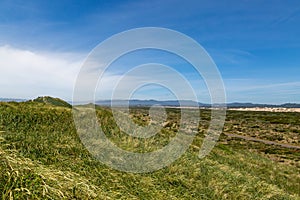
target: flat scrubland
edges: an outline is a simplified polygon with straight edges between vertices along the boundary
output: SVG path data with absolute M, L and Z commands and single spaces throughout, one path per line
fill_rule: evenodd
M 260 111 L 277 112 L 300 112 L 300 108 L 291 108 L 275 107 L 267 107 L 263 108 L 259 107 L 255 107 L 253 108 L 230 108 L 230 110 L 245 111 Z
M 203 159 L 198 159 L 198 153 L 209 124 L 210 116 L 210 110 L 201 110 L 201 119 L 196 137 L 190 147 L 183 156 L 167 167 L 151 173 L 137 174 L 123 172 L 112 169 L 93 158 L 82 144 L 77 134 L 73 120 L 71 107 L 60 104 L 40 102 L 35 101 L 19 103 L 0 103 L 0 193 L 3 199 L 248 199 L 300 199 L 300 150 L 245 140 L 226 136 L 226 133 L 241 135 L 300 146 L 300 113 L 292 112 L 276 112 L 228 111 L 224 131 L 217 145 L 209 155 Z M 168 117 L 163 129 L 154 138 L 142 139 L 133 138 L 120 131 L 113 119 L 110 109 L 97 107 L 97 115 L 102 128 L 110 139 L 123 149 L 134 151 L 151 151 L 166 145 L 176 133 L 180 116 L 179 109 L 167 109 Z M 131 118 L 138 124 L 145 126 L 150 122 L 148 108 L 131 108 Z

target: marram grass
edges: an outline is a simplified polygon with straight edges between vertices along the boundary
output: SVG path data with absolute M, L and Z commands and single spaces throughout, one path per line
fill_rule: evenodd
M 36 102 L 27 102 L 23 103 L 0 103 L 0 192 L 2 199 L 248 199 L 300 199 L 300 180 L 299 151 L 270 146 L 263 144 L 233 139 L 222 136 L 220 141 L 210 154 L 203 159 L 198 159 L 198 152 L 209 121 L 209 111 L 202 111 L 199 132 L 190 148 L 184 155 L 169 166 L 155 172 L 143 174 L 135 174 L 122 172 L 114 170 L 94 159 L 81 143 L 74 127 L 71 108 Z M 224 131 L 235 131 L 244 134 L 262 130 L 262 135 L 271 127 L 273 132 L 283 135 L 285 139 L 298 140 L 299 114 L 275 114 L 247 112 L 244 114 L 240 112 L 230 111 L 228 116 Z M 139 140 L 129 137 L 118 129 L 112 119 L 110 110 L 105 108 L 98 108 L 97 115 L 108 137 L 122 148 L 134 151 L 151 151 L 166 144 L 170 138 L 176 134 L 177 111 L 170 109 L 168 123 L 161 134 L 147 140 Z M 146 121 L 138 122 L 140 116 L 144 116 L 145 109 L 135 109 L 133 114 L 138 123 L 142 124 Z M 269 134 L 261 136 L 271 138 Z M 276 149 L 271 153 L 270 148 Z M 276 131 L 280 127 L 280 131 Z

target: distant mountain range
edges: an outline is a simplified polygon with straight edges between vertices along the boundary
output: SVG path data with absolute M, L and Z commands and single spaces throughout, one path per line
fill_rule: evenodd
M 205 104 L 201 104 L 194 101 L 186 100 L 181 101 L 173 100 L 164 101 L 152 100 L 139 100 L 135 99 L 133 100 L 129 100 L 129 103 L 128 100 L 102 100 L 96 101 L 97 106 L 98 105 L 105 106 L 109 106 L 112 104 L 118 106 L 125 106 L 129 104 L 129 106 L 151 106 L 155 105 L 168 106 L 172 106 L 176 107 L 180 106 L 180 102 L 181 103 L 181 106 L 185 106 L 188 107 L 193 106 L 195 107 L 200 105 L 201 106 L 205 106 Z
M 97 102 L 96 100 L 96 105 L 105 106 L 110 106 L 113 102 L 113 105 L 118 106 L 125 106 L 129 104 L 129 106 L 149 106 L 158 105 L 176 107 L 182 106 L 183 107 L 197 107 L 195 106 L 204 107 L 209 107 L 213 106 L 210 104 L 206 104 L 193 101 L 189 100 L 178 101 L 176 100 L 160 101 L 156 100 L 129 100 L 129 103 L 128 100 L 98 100 Z M 236 102 L 232 103 L 228 103 L 226 106 L 229 108 L 252 108 L 257 107 L 261 108 L 268 107 L 273 107 L 292 108 L 300 108 L 300 104 L 292 103 L 287 103 L 279 105 L 265 104 L 244 103 L 241 103 Z M 222 106 L 217 104 L 216 106 Z
M 165 101 L 153 100 L 142 100 L 135 99 L 131 100 L 118 100 L 100 100 L 96 101 L 96 105 L 103 106 L 110 106 L 113 102 L 113 105 L 118 106 L 126 106 L 129 102 L 129 106 L 138 107 L 138 106 L 142 107 L 146 107 L 156 105 L 175 107 L 180 107 L 178 106 L 187 107 L 211 107 L 211 104 L 207 104 L 193 101 L 189 100 L 183 100 L 179 102 L 178 100 L 169 100 Z M 254 107 L 263 108 L 267 107 L 272 108 L 276 107 L 287 108 L 300 108 L 300 104 L 294 103 L 287 103 L 279 105 L 269 104 L 244 103 L 235 102 L 233 103 L 228 103 L 226 106 L 229 108 L 256 108 Z M 25 99 L 4 98 L 0 98 L 0 102 L 12 102 L 10 101 L 20 102 L 29 101 Z M 50 102 L 49 98 L 55 100 L 55 102 L 59 102 L 58 98 L 46 97 L 40 97 L 36 99 L 33 101 L 38 101 L 45 100 L 45 99 Z M 80 103 L 74 103 L 74 105 L 81 104 L 87 104 L 88 102 Z M 68 105 L 61 102 L 64 102 L 61 99 L 60 104 Z M 73 102 L 67 102 L 71 104 Z M 216 106 L 220 106 L 222 105 L 218 105 Z
M 22 99 L 10 98 L 0 98 L 0 102 L 21 102 L 28 101 L 26 99 Z
M 242 103 L 234 102 L 236 103 L 231 103 L 227 104 L 227 107 L 230 108 L 253 108 L 257 107 L 261 108 L 268 107 L 277 108 L 275 107 L 286 108 L 300 108 L 300 104 L 292 103 L 287 103 L 278 105 L 270 104 L 260 104 L 246 103 Z

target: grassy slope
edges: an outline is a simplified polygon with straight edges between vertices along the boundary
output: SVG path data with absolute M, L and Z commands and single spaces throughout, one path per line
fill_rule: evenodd
M 39 97 L 31 101 L 41 103 L 48 105 L 58 106 L 61 107 L 72 108 L 72 106 L 68 103 L 58 98 L 48 97 L 50 96 L 47 96 L 43 97 Z
M 94 160 L 81 144 L 74 127 L 72 118 L 71 109 L 31 102 L 24 103 L 0 103 L 0 131 L 5 131 L 0 133 L 0 191 L 3 199 L 13 198 L 17 199 L 22 198 L 59 199 L 63 198 L 98 199 L 299 199 L 300 179 L 300 170 L 295 156 L 290 158 L 294 163 L 273 161 L 265 155 L 266 145 L 236 140 L 228 140 L 223 136 L 220 143 L 216 146 L 211 154 L 204 159 L 200 160 L 197 155 L 209 117 L 209 113 L 204 113 L 202 120 L 203 126 L 190 149 L 179 159 L 167 168 L 149 174 L 136 174 L 126 173 L 114 170 Z M 106 122 L 101 127 L 115 127 L 110 118 L 111 114 L 106 109 L 100 109 L 97 114 Z M 242 117 L 235 112 L 230 112 L 225 130 L 232 128 L 232 124 L 238 124 Z M 115 129 L 109 133 L 111 138 L 117 142 L 128 138 Z M 281 150 L 278 156 L 282 156 L 282 151 L 287 155 L 291 154 L 300 155 L 296 152 L 288 150 Z M 293 122 L 294 116 L 290 116 L 287 120 L 291 121 L 293 130 Z M 123 147 L 130 149 L 131 145 Z M 165 133 L 172 133 L 166 129 Z

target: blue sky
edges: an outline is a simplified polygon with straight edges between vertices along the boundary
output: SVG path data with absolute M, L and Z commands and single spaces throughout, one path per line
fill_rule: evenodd
M 74 82 L 84 59 L 95 46 L 112 35 L 129 29 L 143 27 L 162 27 L 172 29 L 183 33 L 192 38 L 202 45 L 210 55 L 218 67 L 225 84 L 228 102 L 282 103 L 289 102 L 300 103 L 300 1 L 248 1 L 244 0 L 230 1 L 156 1 L 53 1 L 17 1 L 1 0 L 0 5 L 0 97 L 23 98 L 33 98 L 40 95 L 51 95 L 71 100 Z M 145 52 L 141 55 L 130 56 L 119 65 L 130 65 L 134 63 L 151 62 L 153 57 L 155 61 L 177 66 L 182 63 L 173 59 L 169 60 L 170 56 L 156 52 Z M 156 98 L 155 94 L 145 92 L 136 98 Z M 198 94 L 200 101 L 208 101 L 207 93 L 203 91 Z M 198 85 L 203 85 L 203 81 L 191 78 L 197 90 Z M 188 66 L 184 64 L 183 73 L 190 73 Z M 166 99 L 172 96 L 161 96 L 157 99 Z M 199 86 L 199 91 L 204 88 Z

